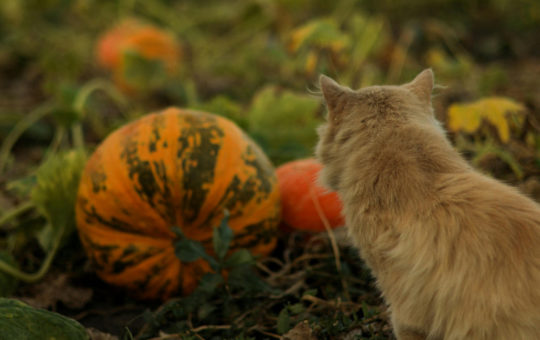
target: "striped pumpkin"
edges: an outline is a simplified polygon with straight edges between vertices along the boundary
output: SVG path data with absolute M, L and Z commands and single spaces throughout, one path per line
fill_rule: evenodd
M 275 234 L 280 216 L 279 190 L 273 166 L 256 144 L 232 122 L 222 117 L 206 113 L 170 108 L 162 112 L 151 114 L 122 127 L 108 136 L 89 159 L 80 183 L 76 208 L 77 225 L 81 241 L 99 276 L 105 281 L 125 288 L 137 297 L 145 299 L 167 298 L 179 292 L 186 294 L 192 291 L 203 274 L 210 271 L 209 265 L 202 259 L 183 264 L 175 255 L 174 244 L 176 236 L 171 229 L 177 225 L 186 237 L 201 242 L 212 255 L 212 232 L 223 218 L 225 209 L 230 213 L 229 225 L 235 234 L 230 251 L 240 248 L 248 248 L 255 254 L 266 255 L 275 247 Z

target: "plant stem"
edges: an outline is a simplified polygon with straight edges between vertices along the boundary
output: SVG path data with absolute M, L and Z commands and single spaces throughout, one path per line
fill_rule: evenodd
M 335 263 L 337 271 L 340 275 L 343 288 L 344 295 L 348 301 L 351 301 L 350 294 L 348 289 L 348 285 L 342 275 L 342 271 L 341 264 L 339 248 L 334 234 L 331 226 L 328 220 L 323 211 L 319 201 L 312 186 L 310 189 L 310 195 L 315 207 L 318 214 L 322 221 L 330 240 L 331 245 L 334 255 Z
M 60 125 L 59 125 L 56 130 L 52 141 L 49 147 L 46 152 L 46 153 L 44 157 L 45 160 L 49 159 L 53 154 L 55 154 L 63 140 L 66 130 L 64 126 Z
M 82 127 L 82 124 L 79 122 L 72 124 L 71 130 L 72 130 L 73 143 L 76 149 L 84 154 L 85 154 L 85 145 Z
M 16 207 L 6 213 L 0 217 L 0 226 L 1 226 L 18 215 L 23 213 L 35 206 L 34 205 L 33 202 L 29 201 Z
M 106 80 L 97 78 L 92 80 L 87 83 L 81 88 L 74 101 L 73 106 L 74 110 L 79 114 L 80 121 L 84 116 L 84 109 L 86 102 L 92 93 L 98 90 L 101 90 L 107 94 L 119 107 L 124 108 L 128 105 L 128 103 L 124 96 L 119 92 L 113 84 Z
M 1 260 L 0 261 L 0 271 L 7 273 L 20 280 L 29 283 L 35 282 L 39 280 L 47 273 L 58 250 L 59 249 L 62 237 L 62 233 L 59 233 L 54 241 L 53 248 L 50 250 L 41 266 L 37 272 L 33 273 L 28 273 L 24 272 L 13 266 Z
M 54 103 L 50 101 L 38 107 L 32 111 L 24 117 L 17 123 L 6 137 L 0 149 L 0 174 L 2 174 L 6 165 L 8 158 L 12 148 L 23 133 L 27 129 L 33 124 L 46 115 L 55 107 Z
M 85 151 L 85 146 L 81 120 L 85 117 L 85 106 L 88 99 L 95 91 L 100 90 L 104 92 L 120 107 L 125 108 L 128 103 L 121 93 L 107 80 L 97 78 L 90 81 L 81 88 L 74 101 L 73 108 L 79 117 L 78 122 L 74 123 L 71 128 L 73 140 L 73 143 L 76 149 L 83 152 Z

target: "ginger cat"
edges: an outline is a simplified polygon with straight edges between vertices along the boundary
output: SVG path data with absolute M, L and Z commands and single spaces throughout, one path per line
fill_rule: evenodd
M 507 340 L 540 339 L 540 206 L 511 187 L 475 171 L 453 148 L 440 125 L 434 117 L 431 102 L 433 72 L 429 69 L 420 73 L 412 82 L 399 86 L 373 86 L 354 91 L 338 84 L 327 76 L 321 76 L 320 84 L 328 109 L 328 122 L 319 128 L 320 139 L 315 153 L 324 166 L 320 180 L 328 187 L 337 191 L 344 205 L 343 211 L 350 236 L 373 273 L 392 315 L 391 320 L 397 339 L 502 339 Z

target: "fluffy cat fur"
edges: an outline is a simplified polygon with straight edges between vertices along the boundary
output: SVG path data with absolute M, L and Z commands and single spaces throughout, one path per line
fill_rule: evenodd
M 453 148 L 440 125 L 433 116 L 431 101 L 433 73 L 429 69 L 420 73 L 412 82 L 399 86 L 373 86 L 354 91 L 338 84 L 327 76 L 321 76 L 320 84 L 328 109 L 328 122 L 320 127 L 316 155 L 323 165 L 320 180 L 328 187 L 337 191 L 344 205 L 343 212 L 350 235 L 377 280 L 378 287 L 389 306 L 393 328 L 398 339 L 513 339 L 540 339 L 540 206 L 513 188 L 474 170 Z

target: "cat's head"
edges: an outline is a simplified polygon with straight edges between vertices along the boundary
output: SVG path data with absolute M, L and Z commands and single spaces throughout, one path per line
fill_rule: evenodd
M 328 109 L 327 122 L 318 128 L 319 140 L 316 150 L 316 156 L 324 166 L 321 176 L 322 183 L 334 190 L 338 190 L 343 169 L 347 161 L 355 152 L 359 152 L 371 143 L 385 143 L 384 139 L 392 135 L 391 131 L 405 124 L 413 122 L 422 126 L 439 130 L 444 134 L 438 123 L 434 118 L 431 101 L 431 95 L 434 83 L 433 74 L 430 69 L 426 69 L 416 76 L 412 82 L 398 86 L 373 86 L 354 91 L 323 75 L 320 79 L 320 87 Z M 388 143 L 395 142 L 388 139 Z

